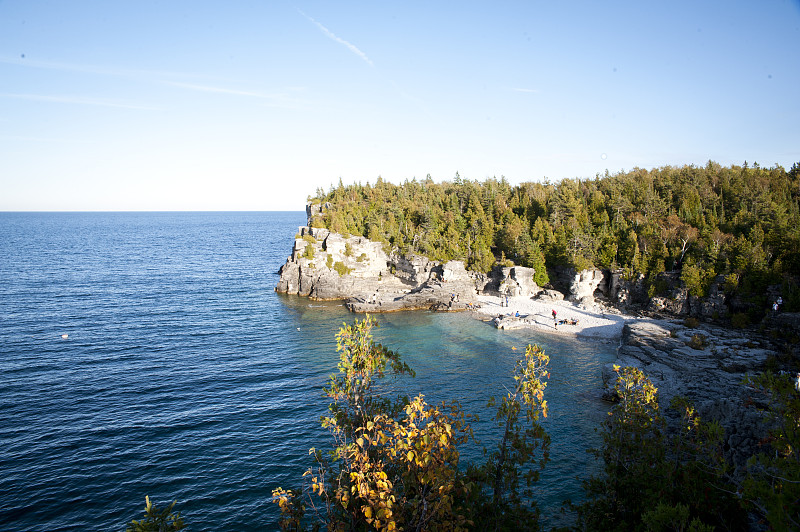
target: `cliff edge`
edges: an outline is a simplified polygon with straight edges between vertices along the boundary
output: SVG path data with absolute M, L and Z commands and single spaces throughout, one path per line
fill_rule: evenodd
M 291 254 L 280 270 L 280 278 L 276 287 L 277 292 L 299 295 L 322 300 L 345 299 L 349 308 L 356 312 L 384 312 L 416 309 L 463 310 L 477 303 L 477 295 L 485 293 L 531 296 L 542 291 L 533 281 L 534 269 L 521 267 L 499 267 L 486 274 L 466 270 L 463 261 L 436 262 L 415 254 L 401 254 L 396 251 L 387 252 L 382 244 L 363 237 L 341 235 L 325 229 L 304 226 L 299 228 Z

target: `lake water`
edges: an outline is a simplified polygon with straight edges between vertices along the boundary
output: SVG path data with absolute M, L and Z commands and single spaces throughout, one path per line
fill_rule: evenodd
M 141 517 L 146 493 L 160 506 L 174 499 L 192 530 L 276 530 L 278 509 L 271 501 L 272 488 L 296 486 L 309 463 L 308 448 L 326 448 L 330 441 L 318 421 L 328 406 L 320 390 L 338 362 L 334 336 L 341 324 L 357 318 L 339 305 L 274 293 L 278 269 L 289 254 L 298 225 L 305 224 L 305 213 L 0 213 L 0 530 L 122 530 L 131 519 Z M 598 466 L 585 450 L 599 444 L 595 429 L 608 408 L 599 398 L 601 366 L 615 358 L 616 342 L 589 341 L 525 331 L 500 331 L 467 315 L 417 312 L 379 315 L 376 339 L 401 353 L 418 375 L 401 383 L 411 396 L 422 392 L 429 402 L 454 399 L 483 419 L 475 427 L 476 437 L 487 446 L 494 440 L 485 401 L 502 392 L 516 360 L 528 343 L 540 343 L 551 357 L 551 376 L 546 393 L 551 415 L 543 422 L 552 439 L 551 460 L 542 474 L 538 499 L 550 524 L 557 522 L 561 500 L 581 498 L 580 477 Z M 479 453 L 475 447 L 465 449 L 465 459 L 474 459 Z

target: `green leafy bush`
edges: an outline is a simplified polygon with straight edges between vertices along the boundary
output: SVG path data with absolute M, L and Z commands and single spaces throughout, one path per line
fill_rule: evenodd
M 748 462 L 747 470 L 748 474 L 743 487 L 743 495 L 749 506 L 763 516 L 773 530 L 797 530 L 800 524 L 800 444 L 800 396 L 795 387 L 797 382 L 789 375 L 778 375 L 768 371 L 757 377 L 749 379 L 748 383 L 754 386 L 763 395 L 766 412 L 771 423 L 768 439 L 771 449 L 751 458 Z
M 697 318 L 693 317 L 687 317 L 684 321 L 684 325 L 689 328 L 696 328 L 698 327 L 700 322 Z
M 737 289 L 739 285 L 739 275 L 736 273 L 730 273 L 724 277 L 724 288 L 725 292 L 729 293 L 733 293 Z
M 336 261 L 333 265 L 333 269 L 341 276 L 349 274 L 352 270 L 352 269 L 346 266 L 340 261 Z
M 693 264 L 687 264 L 682 268 L 681 275 L 681 279 L 684 283 L 690 295 L 697 297 L 705 297 L 708 293 L 709 286 L 710 282 L 713 278 L 714 270 L 705 270 Z
M 126 529 L 126 532 L 168 532 L 177 531 L 183 529 L 185 525 L 181 517 L 180 512 L 172 512 L 177 501 L 174 501 L 168 506 L 164 510 L 160 510 L 150 502 L 149 496 L 145 496 L 146 501 L 144 519 L 140 520 L 132 520 L 130 524 Z
M 578 530 L 686 530 L 685 525 L 689 523 L 689 530 L 709 530 L 710 526 L 723 530 L 741 529 L 746 520 L 733 486 L 725 479 L 729 467 L 723 455 L 724 434 L 719 423 L 702 421 L 691 404 L 685 398 L 675 397 L 670 406 L 680 414 L 679 430 L 670 438 L 665 417 L 660 413 L 656 388 L 639 368 L 614 366 L 618 376 L 615 390 L 619 400 L 602 426 L 603 447 L 592 452 L 603 460 L 604 470 L 584 483 L 588 500 L 577 507 L 579 520 Z
M 698 333 L 693 334 L 687 345 L 692 348 L 697 350 L 701 350 L 705 348 L 707 344 L 707 339 L 705 335 Z
M 305 486 L 302 490 L 273 489 L 273 500 L 281 508 L 281 530 L 539 530 L 538 512 L 531 496 L 531 485 L 547 458 L 549 439 L 537 419 L 548 411 L 544 395 L 548 358 L 538 346 L 529 346 L 515 367 L 513 384 L 497 406 L 497 426 L 503 433 L 496 452 L 491 454 L 485 465 L 465 471 L 459 468 L 460 446 L 468 441 L 472 432 L 459 403 L 428 405 L 421 394 L 413 399 L 401 396 L 394 399 L 373 390 L 384 375 L 415 375 L 398 354 L 374 342 L 371 333 L 374 321 L 368 317 L 342 328 L 337 336 L 337 349 L 340 354 L 339 373 L 331 376 L 330 384 L 324 391 L 331 400 L 330 415 L 322 418 L 322 424 L 333 437 L 334 448 L 327 452 L 311 449 L 315 464 L 304 473 Z

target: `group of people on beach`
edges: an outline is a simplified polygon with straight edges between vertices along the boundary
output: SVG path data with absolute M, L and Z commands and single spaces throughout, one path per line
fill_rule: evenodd
M 573 318 L 571 319 L 564 319 L 558 320 L 557 315 L 557 311 L 553 308 L 552 314 L 554 321 L 554 328 L 557 329 L 559 325 L 579 325 L 579 320 Z M 512 316 L 518 318 L 525 317 L 520 314 L 519 309 L 513 314 L 510 313 L 506 316 Z M 501 320 L 506 317 L 502 314 L 498 314 L 495 320 Z M 503 301 L 501 299 L 501 306 L 507 306 L 503 305 Z
M 580 320 L 574 319 L 565 319 L 557 320 L 557 311 L 553 308 L 552 314 L 554 321 L 554 328 L 557 329 L 559 325 L 578 325 Z

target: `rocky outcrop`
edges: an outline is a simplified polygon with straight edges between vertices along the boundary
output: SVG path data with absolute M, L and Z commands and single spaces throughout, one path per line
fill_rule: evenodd
M 496 266 L 488 275 L 476 274 L 475 277 L 476 290 L 480 293 L 492 294 L 496 295 L 514 297 L 520 296 L 525 297 L 530 297 L 539 294 L 542 290 L 533 280 L 535 272 L 533 268 L 518 266 L 506 267 Z
M 569 295 L 570 300 L 588 308 L 594 305 L 594 296 L 595 292 L 603 281 L 603 272 L 597 269 L 579 271 L 574 275 L 570 282 Z
M 734 464 L 740 467 L 757 449 L 758 441 L 763 437 L 760 413 L 752 407 L 751 389 L 742 384 L 745 375 L 760 372 L 769 356 L 775 353 L 767 340 L 755 340 L 745 334 L 705 324 L 697 328 L 690 328 L 681 323 L 661 320 L 638 320 L 625 325 L 618 359 L 604 368 L 603 379 L 607 392 L 612 393 L 615 378 L 612 365 L 639 367 L 658 389 L 662 411 L 667 412 L 671 399 L 677 395 L 685 396 L 692 401 L 703 419 L 717 419 L 726 431 L 727 450 Z
M 306 204 L 306 212 L 308 223 L 307 221 L 308 226 L 314 226 L 313 221 L 315 217 L 323 215 L 327 209 L 331 206 L 330 202 L 316 204 L 308 203 Z
M 785 334 L 789 334 L 795 336 L 800 336 L 800 313 L 790 313 L 780 312 L 767 318 L 767 325 Z
M 630 313 L 640 310 L 646 306 L 649 299 L 645 287 L 645 278 L 643 274 L 639 274 L 632 278 L 625 278 L 623 270 L 606 270 L 603 274 L 603 280 L 600 284 L 595 292 L 595 297 L 600 299 L 608 304 L 612 305 L 623 312 Z
M 724 276 L 720 275 L 713 280 L 705 297 L 696 297 L 691 295 L 681 280 L 678 272 L 666 272 L 659 275 L 658 281 L 665 286 L 665 294 L 652 297 L 648 302 L 646 308 L 648 312 L 679 317 L 689 316 L 707 320 L 723 318 L 729 314 L 724 291 Z
M 520 296 L 527 297 L 534 296 L 542 290 L 533 280 L 535 270 L 532 268 L 517 266 L 513 267 L 502 267 L 501 272 L 499 288 L 499 292 L 512 296 Z
M 280 278 L 276 287 L 277 292 L 307 296 L 317 299 L 344 299 L 355 293 L 364 293 L 373 290 L 378 286 L 402 288 L 402 282 L 390 273 L 390 260 L 380 244 L 361 237 L 351 237 L 346 239 L 325 229 L 301 227 L 295 241 L 292 253 L 280 270 Z
M 706 319 L 717 319 L 725 317 L 729 314 L 724 287 L 725 279 L 724 275 L 720 275 L 715 277 L 709 288 L 707 296 L 702 298 L 690 297 L 689 303 L 690 307 L 690 315 Z
M 305 226 L 300 227 L 290 256 L 281 268 L 276 291 L 319 299 L 345 299 L 348 309 L 358 312 L 384 312 L 413 309 L 462 310 L 476 303 L 476 295 L 483 293 L 506 294 L 510 296 L 532 296 L 542 291 L 533 280 L 535 271 L 531 268 L 519 267 L 497 267 L 487 274 L 466 270 L 463 261 L 436 262 L 415 254 L 401 254 L 394 250 L 388 255 L 381 243 L 361 237 L 345 237 L 325 229 Z M 309 223 L 313 225 L 315 217 L 324 214 L 326 206 L 308 204 L 307 209 Z
M 544 289 L 536 298 L 545 301 L 560 301 L 564 299 L 564 294 L 556 290 L 550 289 Z
M 607 284 L 607 280 L 602 271 L 598 269 L 590 269 L 577 271 L 573 268 L 558 268 L 553 271 L 553 287 L 565 294 L 565 299 L 575 303 L 584 308 L 592 308 L 595 304 L 595 295 L 604 284 Z

